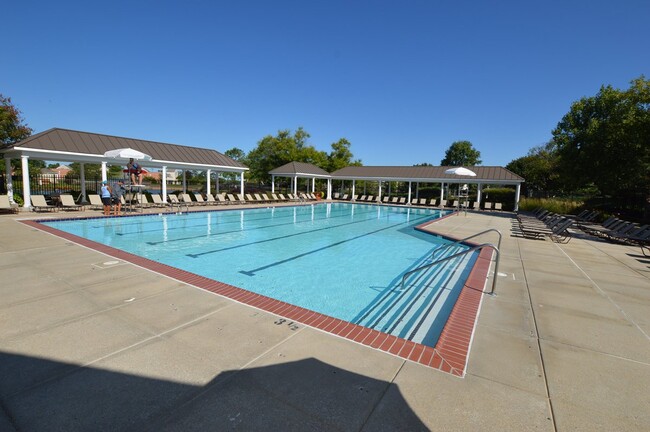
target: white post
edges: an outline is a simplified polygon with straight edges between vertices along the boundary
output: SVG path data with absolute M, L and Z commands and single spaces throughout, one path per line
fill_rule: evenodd
M 353 179 L 352 182 L 352 188 L 351 199 L 354 200 L 356 184 L 356 180 Z
M 209 168 L 206 172 L 207 183 L 206 186 L 207 192 L 208 194 L 211 193 L 211 171 Z
M 517 183 L 516 188 L 515 200 L 514 211 L 518 211 L 519 205 L 520 195 L 521 183 Z
M 161 186 L 162 200 L 166 202 L 167 202 L 167 187 L 166 183 L 167 179 L 167 168 L 166 166 L 162 166 L 161 182 Z
M 297 195 L 298 185 L 298 178 L 299 177 L 295 176 L 293 178 L 293 194 L 296 195 Z
M 275 193 L 275 175 L 272 175 L 272 188 L 271 193 Z
M 80 163 L 80 169 L 81 197 L 81 201 L 79 202 L 85 202 L 87 201 L 86 196 L 86 191 L 85 170 L 85 165 L 84 163 Z
M 315 177 L 313 177 L 312 180 L 312 184 L 311 193 L 314 193 L 315 191 Z
M 29 176 L 29 169 L 28 164 L 29 156 L 21 156 L 21 164 L 23 184 L 23 196 L 24 202 L 23 207 L 29 209 L 31 206 L 31 198 Z
M 441 188 L 440 197 L 441 203 L 444 198 L 444 191 L 445 183 L 443 183 L 445 182 L 441 183 Z
M 327 200 L 331 200 L 332 198 L 332 182 L 330 178 L 328 178 L 327 181 Z
M 378 182 L 378 196 L 377 200 L 380 201 L 381 201 L 382 189 L 382 182 L 380 179 Z
M 478 183 L 477 188 L 477 200 L 479 209 L 480 209 L 480 205 L 482 201 L 482 184 L 480 183 Z
M 244 193 L 244 172 L 242 171 L 240 175 L 240 190 L 243 197 Z
M 5 157 L 6 188 L 7 190 L 8 198 L 11 204 L 15 204 L 13 193 L 12 168 L 11 170 L 11 158 Z
M 218 195 L 220 192 L 220 180 L 219 178 L 220 174 L 218 171 L 214 174 L 216 175 L 215 180 L 215 193 Z
M 102 161 L 101 164 L 101 175 L 102 181 L 107 181 L 107 163 L 104 161 Z M 79 168 L 83 170 L 83 168 L 81 168 L 82 163 Z
M 408 192 L 407 205 L 411 205 L 411 187 L 412 183 L 413 182 L 409 181 L 408 186 Z

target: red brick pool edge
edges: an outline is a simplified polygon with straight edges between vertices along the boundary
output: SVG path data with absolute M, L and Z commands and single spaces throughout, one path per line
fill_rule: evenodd
M 258 294 L 114 248 L 44 225 L 35 220 L 23 220 L 19 222 L 105 254 L 199 288 L 282 317 L 394 355 L 460 377 L 464 377 L 471 342 L 491 262 L 492 251 L 482 249 L 441 333 L 439 340 L 434 348 L 384 333 Z M 433 231 L 425 231 L 434 235 Z

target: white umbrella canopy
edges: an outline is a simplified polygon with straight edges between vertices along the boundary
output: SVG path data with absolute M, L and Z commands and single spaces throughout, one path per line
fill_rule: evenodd
M 109 158 L 120 159 L 128 160 L 129 159 L 150 161 L 153 160 L 151 156 L 134 149 L 130 148 L 121 148 L 119 149 L 110 150 L 104 153 L 104 156 Z
M 472 176 L 472 177 L 476 176 L 476 173 L 466 168 L 462 167 L 454 167 L 456 168 L 452 168 L 445 171 L 445 174 L 449 174 L 461 176 Z

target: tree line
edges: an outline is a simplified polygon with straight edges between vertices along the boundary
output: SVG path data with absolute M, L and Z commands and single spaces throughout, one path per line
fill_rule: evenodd
M 525 178 L 523 194 L 530 196 L 565 196 L 578 194 L 584 196 L 599 196 L 625 199 L 626 204 L 619 200 L 619 206 L 631 204 L 638 210 L 645 208 L 646 217 L 650 217 L 650 81 L 643 76 L 631 81 L 629 88 L 621 90 L 604 84 L 594 96 L 586 96 L 573 103 L 552 132 L 548 143 L 530 149 L 527 154 L 508 163 L 505 168 Z M 270 182 L 269 171 L 292 161 L 311 163 L 330 173 L 349 165 L 362 165 L 362 161 L 354 158 L 349 141 L 344 137 L 331 144 L 329 152 L 319 150 L 309 143 L 310 134 L 301 127 L 295 131 L 281 130 L 276 134 L 264 136 L 248 154 L 236 147 L 225 151 L 226 155 L 243 163 L 250 168 L 248 179 L 262 184 Z M 0 148 L 9 146 L 31 135 L 32 131 L 25 123 L 21 113 L 12 103 L 10 98 L 0 95 Z M 472 166 L 481 164 L 480 153 L 469 141 L 455 141 L 446 151 L 440 166 Z M 30 161 L 30 167 L 44 167 L 44 161 Z M 96 168 L 86 164 L 89 173 Z M 4 171 L 4 164 L 0 164 L 0 171 Z M 197 172 L 198 177 L 206 175 Z M 426 162 L 418 165 L 431 165 Z

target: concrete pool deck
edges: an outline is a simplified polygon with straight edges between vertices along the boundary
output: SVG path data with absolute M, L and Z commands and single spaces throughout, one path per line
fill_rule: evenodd
M 0 215 L 0 404 L 0 430 L 34 431 L 47 430 L 341 430 L 346 431 L 405 430 L 618 430 L 641 431 L 650 429 L 650 260 L 642 256 L 638 248 L 608 243 L 580 235 L 564 245 L 510 236 L 510 213 L 475 213 L 445 218 L 429 226 L 434 232 L 460 238 L 494 227 L 504 233 L 496 296 L 483 299 L 464 379 L 447 374 L 220 297 L 18 223 L 15 219 L 100 215 L 96 210 L 77 213 Z M 496 242 L 494 233 L 485 235 L 485 242 Z

